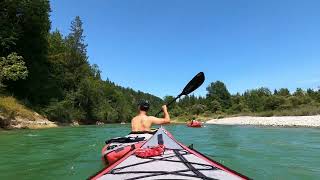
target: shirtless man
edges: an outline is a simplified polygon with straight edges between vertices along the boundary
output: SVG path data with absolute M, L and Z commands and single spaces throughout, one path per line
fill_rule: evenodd
M 170 123 L 170 116 L 167 110 L 167 106 L 166 105 L 162 106 L 162 109 L 164 114 L 164 118 L 159 118 L 152 116 L 148 116 L 147 113 L 149 109 L 150 105 L 147 101 L 143 101 L 139 103 L 139 112 L 137 116 L 133 118 L 131 122 L 132 128 L 132 132 L 151 131 L 151 127 L 153 123 L 154 124 L 158 125 Z

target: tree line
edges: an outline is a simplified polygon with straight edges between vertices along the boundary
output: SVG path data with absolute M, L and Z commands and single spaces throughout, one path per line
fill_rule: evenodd
M 62 122 L 69 122 L 73 120 L 77 120 L 89 124 L 97 121 L 101 121 L 109 123 L 113 122 L 128 121 L 137 110 L 137 104 L 140 99 L 145 99 L 150 101 L 153 105 L 152 111 L 156 111 L 162 105 L 163 100 L 155 96 L 128 88 L 123 88 L 108 80 L 101 80 L 101 72 L 96 64 L 89 64 L 87 53 L 87 45 L 85 41 L 84 31 L 80 17 L 75 17 L 70 26 L 70 33 L 64 37 L 57 29 L 50 33 L 50 28 L 51 24 L 49 19 L 50 5 L 48 0 L 5 0 L 0 3 L 0 59 L 0 94 L 5 95 L 11 95 L 17 98 L 29 107 L 46 116 L 51 120 Z
M 257 115 L 261 116 L 284 115 L 309 115 L 320 114 L 320 90 L 308 89 L 306 91 L 298 87 L 295 92 L 292 93 L 286 88 L 277 89 L 273 91 L 267 88 L 263 87 L 246 91 L 242 94 L 238 93 L 233 95 L 229 92 L 225 84 L 219 80 L 211 83 L 207 88 L 207 93 L 205 97 L 197 97 L 193 95 L 185 97 L 175 104 L 172 111 L 173 116 L 190 115 L 236 115 Z M 166 103 L 174 97 L 168 96 L 165 99 Z

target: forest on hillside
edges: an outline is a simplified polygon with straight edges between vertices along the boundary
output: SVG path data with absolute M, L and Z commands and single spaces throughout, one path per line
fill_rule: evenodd
M 64 37 L 58 30 L 50 31 L 51 24 L 49 19 L 50 7 L 49 1 L 45 0 L 3 0 L 0 5 L 0 55 L 1 59 L 0 66 L 0 85 L 2 96 L 13 96 L 28 107 L 46 116 L 51 120 L 62 122 L 68 122 L 72 120 L 79 120 L 85 123 L 94 123 L 97 121 L 102 121 L 108 123 L 128 120 L 137 112 L 137 102 L 141 99 L 149 100 L 153 105 L 153 111 L 157 111 L 161 107 L 162 99 L 149 94 L 127 88 L 121 87 L 108 80 L 102 80 L 100 74 L 101 73 L 97 65 L 89 63 L 87 53 L 87 45 L 85 41 L 84 31 L 80 17 L 75 17 L 70 26 L 70 33 Z M 0 106 L 1 111 L 5 111 L 5 109 Z
M 168 96 L 163 99 L 150 94 L 119 86 L 109 80 L 103 80 L 98 66 L 89 62 L 82 21 L 77 15 L 70 25 L 70 33 L 66 35 L 61 34 L 58 30 L 51 30 L 51 24 L 49 19 L 50 7 L 49 0 L 3 0 L 0 5 L 0 97 L 13 97 L 19 100 L 22 104 L 54 121 L 63 122 L 69 122 L 73 120 L 77 120 L 87 124 L 93 124 L 97 121 L 108 123 L 127 121 L 136 113 L 138 101 L 142 99 L 148 100 L 151 104 L 151 114 L 160 109 L 161 105 L 174 97 Z M 172 117 L 185 117 L 185 121 L 195 116 L 204 115 L 202 116 L 249 115 L 267 116 L 278 115 L 307 115 L 320 114 L 320 90 L 310 89 L 305 90 L 298 88 L 294 93 L 285 88 L 272 91 L 267 88 L 259 88 L 232 95 L 223 82 L 217 81 L 210 84 L 207 88 L 207 93 L 206 97 L 187 96 L 179 100 L 170 110 Z M 16 112 L 10 112 L 0 103 L 0 113 L 10 116 Z

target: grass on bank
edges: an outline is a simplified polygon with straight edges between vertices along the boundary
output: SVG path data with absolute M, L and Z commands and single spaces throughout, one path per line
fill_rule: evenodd
M 9 119 L 13 119 L 14 117 L 19 116 L 23 118 L 25 118 L 29 120 L 35 120 L 35 112 L 34 112 L 25 106 L 13 97 L 11 96 L 0 96 L 0 115 L 4 117 Z

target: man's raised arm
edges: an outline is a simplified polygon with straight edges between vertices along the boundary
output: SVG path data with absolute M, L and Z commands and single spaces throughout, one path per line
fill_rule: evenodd
M 170 123 L 170 116 L 167 110 L 167 106 L 165 105 L 161 107 L 163 108 L 162 109 L 164 114 L 164 118 L 159 118 L 151 116 L 149 117 L 152 123 L 155 124 L 159 125 L 164 124 Z

